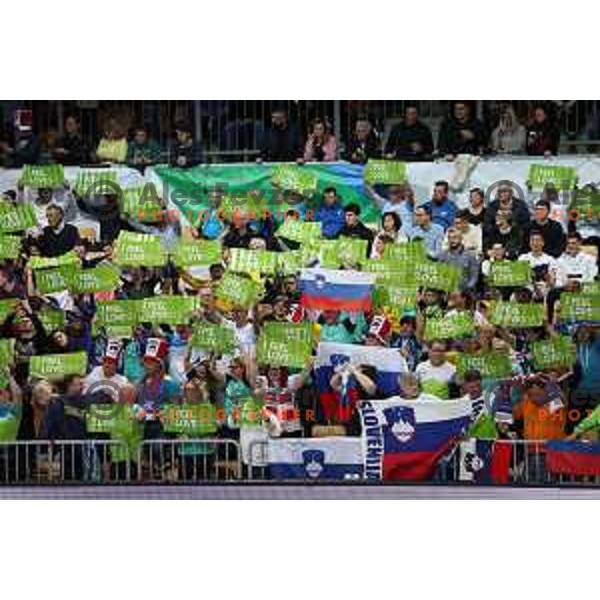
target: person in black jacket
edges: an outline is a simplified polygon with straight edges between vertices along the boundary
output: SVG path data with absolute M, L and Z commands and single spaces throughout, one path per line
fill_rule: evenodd
M 561 224 L 555 220 L 549 219 L 550 208 L 550 204 L 547 200 L 539 199 L 535 206 L 535 219 L 524 228 L 522 253 L 529 252 L 529 236 L 532 231 L 540 232 L 544 240 L 544 252 L 557 259 L 564 251 L 566 244 L 566 238 L 564 230 Z
M 358 204 L 350 204 L 345 207 L 345 224 L 335 237 L 352 237 L 367 240 L 368 242 L 367 254 L 370 256 L 372 243 L 374 238 L 374 232 L 362 223 L 359 218 L 361 210 Z
M 265 133 L 262 142 L 260 155 L 257 159 L 257 162 L 267 161 L 278 162 L 284 162 L 303 161 L 303 157 L 304 151 L 301 136 L 295 124 L 290 123 L 287 112 L 284 108 L 275 108 L 271 114 L 271 126 Z
M 523 242 L 522 230 L 514 225 L 512 216 L 508 212 L 500 211 L 497 215 L 494 225 L 489 228 L 483 238 L 483 249 L 485 254 L 489 256 L 489 252 L 495 244 L 500 244 L 505 250 L 505 257 L 509 260 L 516 260 L 521 253 Z
M 170 162 L 172 166 L 183 168 L 189 168 L 202 163 L 202 152 L 200 144 L 194 140 L 191 126 L 183 121 L 178 121 L 175 126 L 176 134 L 176 142 L 171 146 L 170 157 Z
M 483 153 L 487 145 L 487 133 L 484 126 L 478 119 L 471 116 L 471 107 L 465 102 L 455 102 L 453 108 L 452 115 L 443 122 L 440 130 L 438 142 L 438 151 L 441 153 L 453 158 L 456 154 L 468 154 L 477 155 Z
M 75 116 L 68 116 L 65 122 L 65 134 L 58 142 L 53 151 L 56 161 L 61 164 L 71 166 L 75 166 L 85 164 L 89 159 L 88 153 L 85 147 L 79 131 L 80 125 Z
M 250 243 L 251 239 L 257 237 L 258 233 L 254 230 L 242 215 L 237 213 L 234 211 L 232 214 L 228 230 L 222 240 L 222 244 L 224 248 L 248 248 Z
M 78 229 L 74 226 L 64 222 L 64 212 L 62 208 L 56 204 L 52 204 L 47 208 L 46 213 L 48 224 L 43 230 L 41 235 L 31 243 L 38 248 L 42 256 L 51 257 L 60 256 L 81 245 Z
M 405 161 L 420 161 L 428 160 L 431 156 L 434 149 L 431 131 L 428 126 L 419 120 L 417 106 L 410 104 L 405 107 L 405 117 L 403 122 L 394 126 L 391 131 L 385 147 L 385 153 L 386 157 Z
M 369 120 L 365 118 L 360 118 L 356 121 L 354 134 L 348 141 L 345 154 L 345 158 L 352 163 L 364 164 L 371 158 L 379 158 L 381 154 L 379 140 Z
M 499 187 L 496 199 L 490 203 L 485 213 L 484 224 L 484 233 L 495 225 L 496 221 L 496 216 L 499 211 L 508 211 L 512 214 L 512 218 L 517 227 L 524 229 L 529 225 L 531 219 L 529 209 L 526 204 L 522 199 L 513 197 L 513 188 L 508 184 L 504 184 Z

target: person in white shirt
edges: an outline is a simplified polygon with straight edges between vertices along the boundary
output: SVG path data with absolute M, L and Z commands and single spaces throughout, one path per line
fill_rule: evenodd
M 468 219 L 469 215 L 469 210 L 460 210 L 455 217 L 455 228 L 461 232 L 462 236 L 462 242 L 465 249 L 472 252 L 479 257 L 482 252 L 482 232 L 481 227 L 470 223 Z M 441 249 L 445 250 L 449 249 L 448 232 L 447 230 Z
M 544 239 L 541 233 L 535 230 L 530 233 L 529 243 L 531 251 L 528 253 L 520 255 L 518 259 L 529 263 L 534 275 L 534 281 L 538 289 L 543 292 L 554 286 L 556 279 L 558 267 L 556 259 L 544 252 Z
M 25 192 L 24 186 L 19 182 L 18 187 L 17 202 L 22 203 L 29 202 L 33 209 L 37 222 L 37 226 L 28 230 L 28 233 L 34 235 L 41 232 L 43 228 L 49 224 L 46 215 L 46 209 L 51 205 L 57 205 L 62 208 L 65 222 L 73 222 L 77 217 L 79 212 L 75 200 L 68 184 L 66 182 L 64 188 L 59 189 L 45 188 L 38 188 L 37 194 L 33 200 L 28 199 Z
M 449 398 L 449 386 L 456 374 L 456 367 L 446 360 L 446 342 L 439 340 L 432 342 L 429 348 L 429 359 L 417 365 L 415 372 L 418 378 L 423 391 L 443 399 Z
M 405 400 L 423 401 L 440 400 L 442 399 L 431 394 L 422 392 L 419 380 L 415 373 L 408 372 L 404 373 L 401 373 L 399 377 L 400 397 Z
M 117 373 L 118 360 L 121 349 L 121 346 L 118 340 L 110 340 L 101 364 L 93 369 L 84 379 L 83 390 L 85 394 L 92 394 L 95 392 L 105 394 L 112 396 L 115 402 L 120 401 L 123 389 L 130 383 L 126 377 Z
M 569 280 L 574 280 L 583 283 L 588 283 L 593 281 L 598 273 L 598 268 L 595 259 L 590 255 L 581 251 L 582 237 L 578 232 L 573 232 L 568 234 L 567 238 L 566 251 L 557 259 L 556 286 L 560 288 L 566 287 Z
M 500 243 L 494 243 L 488 251 L 489 258 L 483 261 L 481 268 L 482 273 L 485 278 L 489 277 L 491 272 L 491 266 L 493 262 L 505 260 L 506 255 L 506 251 L 504 246 Z

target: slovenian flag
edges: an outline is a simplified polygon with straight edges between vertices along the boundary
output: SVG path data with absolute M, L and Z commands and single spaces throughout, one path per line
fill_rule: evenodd
M 468 400 L 406 400 L 396 397 L 387 400 L 363 401 L 360 407 L 365 448 L 365 475 L 367 479 L 401 480 L 408 481 L 423 481 L 431 478 L 440 459 L 464 432 L 470 421 L 472 403 Z
M 301 306 L 307 309 L 336 310 L 353 312 L 364 311 L 370 311 L 372 306 L 372 296 L 375 279 L 374 274 L 351 271 L 312 268 L 302 270 L 299 285 L 301 292 Z
M 323 438 L 269 439 L 267 447 L 267 459 L 272 479 L 326 480 L 355 479 L 361 479 L 363 474 L 363 465 L 362 442 L 360 438 L 342 437 L 329 437 Z
M 340 422 L 347 422 L 351 417 L 360 398 L 358 388 L 354 376 L 347 374 L 346 365 L 350 364 L 356 366 L 364 365 L 376 368 L 375 383 L 383 396 L 393 396 L 399 392 L 399 375 L 408 371 L 407 363 L 397 349 L 372 346 L 363 346 L 330 342 L 321 342 L 318 346 L 314 369 L 318 393 L 325 419 L 329 420 L 334 419 Z M 333 390 L 330 384 L 332 377 L 337 371 L 342 373 L 342 390 Z
M 595 476 L 600 475 L 600 444 L 597 443 L 578 441 L 550 440 L 545 443 L 546 461 L 546 466 L 548 471 L 553 474 L 560 475 L 588 475 Z
M 470 481 L 482 484 L 507 484 L 509 480 L 510 466 L 513 448 L 512 441 L 492 440 L 485 440 L 473 438 L 459 442 L 459 458 L 460 462 L 459 475 L 459 481 Z

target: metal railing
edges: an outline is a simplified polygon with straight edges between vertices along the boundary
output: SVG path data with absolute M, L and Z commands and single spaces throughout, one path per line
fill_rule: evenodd
M 165 440 L 146 440 L 140 445 L 137 455 L 137 473 L 134 479 L 139 483 L 152 483 L 156 484 L 177 483 L 193 483 L 238 481 L 242 479 L 241 453 L 239 443 L 234 440 L 225 439 Z
M 43 441 L 26 441 L 4 442 L 0 443 L 0 485 L 47 484 L 96 484 L 100 483 L 111 484 L 131 482 L 130 462 L 122 459 L 128 456 L 128 448 L 124 443 L 112 440 L 89 440 Z
M 147 440 L 134 449 L 119 441 L 111 440 L 90 440 L 20 441 L 0 443 L 0 485 L 91 484 L 193 484 L 239 482 L 262 482 L 281 483 L 285 480 L 271 478 L 268 466 L 268 441 L 257 440 L 250 443 L 243 464 L 240 443 L 233 439 L 201 439 Z M 495 451 L 505 450 L 505 467 L 501 480 L 480 476 L 484 472 L 483 461 L 472 450 L 471 440 L 464 440 L 455 445 L 438 463 L 433 476 L 427 481 L 417 482 L 447 485 L 577 486 L 600 487 L 600 474 L 592 475 L 560 473 L 548 467 L 547 454 L 543 441 L 515 440 L 497 440 Z M 307 477 L 304 481 L 311 484 L 328 483 L 332 481 Z M 367 481 L 351 477 L 341 483 L 361 484 Z M 303 482 L 294 478 L 295 483 Z

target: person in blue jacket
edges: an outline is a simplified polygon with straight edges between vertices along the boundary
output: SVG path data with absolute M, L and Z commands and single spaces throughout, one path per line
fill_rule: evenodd
M 426 203 L 431 209 L 433 223 L 440 225 L 446 231 L 449 227 L 453 226 L 456 214 L 456 205 L 448 196 L 449 186 L 446 181 L 437 181 L 434 186 L 434 189 L 431 201 Z
M 324 190 L 323 199 L 321 204 L 315 215 L 315 220 L 322 223 L 322 234 L 325 239 L 334 239 L 345 224 L 345 212 L 337 193 L 336 187 L 329 187 Z

